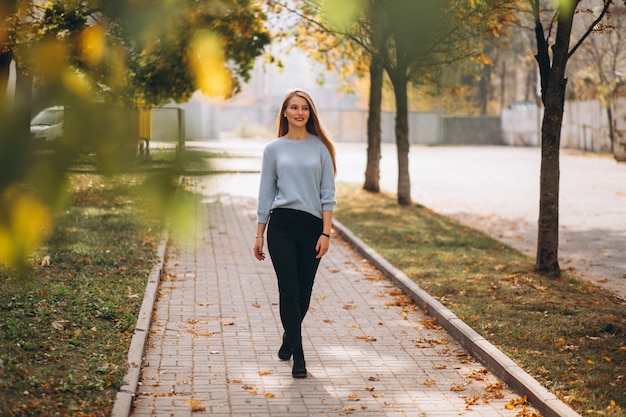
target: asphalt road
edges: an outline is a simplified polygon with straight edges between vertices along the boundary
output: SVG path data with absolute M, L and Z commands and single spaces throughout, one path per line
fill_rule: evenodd
M 490 235 L 533 257 L 536 253 L 539 198 L 540 149 L 528 147 L 438 147 L 412 146 L 409 152 L 412 200 Z M 612 157 L 562 150 L 561 155 L 559 250 L 560 269 L 572 271 L 582 278 L 610 289 L 626 299 L 626 163 L 618 163 Z M 189 144 L 224 150 L 232 154 L 247 157 L 228 161 L 231 166 L 241 164 L 241 170 L 259 169 L 261 152 L 267 141 L 229 138 L 220 140 Z M 338 167 L 337 180 L 363 184 L 366 164 L 366 143 L 337 143 Z M 397 192 L 397 161 L 395 144 L 383 144 L 380 183 L 382 189 L 393 193 Z M 233 176 L 220 179 L 221 185 L 250 196 L 255 196 L 259 181 Z
M 540 148 L 500 147 L 423 147 L 413 146 L 410 150 L 411 197 L 414 201 L 488 234 L 532 256 L 536 256 L 539 203 Z M 559 210 L 559 262 L 562 269 L 570 269 L 580 276 L 612 290 L 626 298 L 626 163 L 619 163 L 609 157 L 563 150 L 561 154 L 561 168 Z M 340 167 L 339 180 L 363 183 L 366 159 L 364 144 L 339 144 Z M 397 189 L 397 166 L 395 145 L 383 145 L 380 182 L 381 188 L 395 193 Z

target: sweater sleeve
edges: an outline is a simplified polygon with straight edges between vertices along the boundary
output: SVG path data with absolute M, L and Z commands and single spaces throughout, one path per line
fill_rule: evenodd
M 320 192 L 320 198 L 322 211 L 333 211 L 336 204 L 335 172 L 330 152 L 324 147 L 326 151 L 322 160 L 322 172 Z
M 257 217 L 258 223 L 267 224 L 272 204 L 277 195 L 277 182 L 276 161 L 274 152 L 272 152 L 270 147 L 266 147 L 263 154 L 259 190 L 259 194 L 257 210 Z

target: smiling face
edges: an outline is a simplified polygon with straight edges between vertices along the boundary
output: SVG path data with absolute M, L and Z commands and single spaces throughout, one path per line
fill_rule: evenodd
M 301 97 L 295 95 L 290 98 L 283 113 L 284 116 L 287 120 L 289 127 L 299 129 L 305 128 L 310 116 L 310 112 L 311 112 L 309 104 L 307 100 Z

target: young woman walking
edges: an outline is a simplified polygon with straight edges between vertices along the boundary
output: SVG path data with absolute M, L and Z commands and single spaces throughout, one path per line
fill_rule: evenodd
M 293 356 L 292 377 L 306 379 L 307 373 L 302 344 L 301 325 L 309 307 L 314 280 L 320 261 L 329 249 L 333 210 L 335 205 L 335 183 L 336 163 L 334 146 L 322 125 L 312 99 L 307 93 L 301 90 L 290 90 L 285 95 L 277 120 L 277 138 L 264 148 L 257 210 L 258 222 L 253 255 L 260 261 L 265 260 L 264 245 L 264 234 L 267 225 L 268 249 L 278 281 L 280 314 L 284 332 L 278 356 L 282 360 L 288 360 Z

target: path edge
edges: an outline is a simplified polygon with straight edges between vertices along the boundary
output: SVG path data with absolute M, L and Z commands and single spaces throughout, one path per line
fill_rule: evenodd
M 333 227 L 338 234 L 407 294 L 426 314 L 437 319 L 438 323 L 475 358 L 519 395 L 526 396 L 530 404 L 540 412 L 545 417 L 581 417 L 578 413 L 558 398 L 497 348 L 485 339 L 437 300 L 421 288 L 405 274 L 390 263 L 355 235 L 339 221 L 333 218 Z
M 156 252 L 157 257 L 157 261 L 150 271 L 141 307 L 131 341 L 126 366 L 127 370 L 125 374 L 120 388 L 117 393 L 110 417 L 128 417 L 131 412 L 134 398 L 135 398 L 139 383 L 142 363 L 151 323 L 152 315 L 158 294 L 158 290 L 163 272 L 164 264 L 169 238 L 169 233 L 167 230 Z

